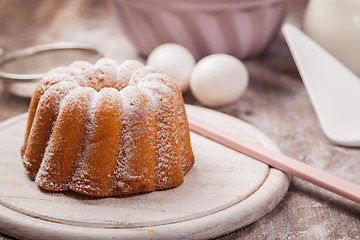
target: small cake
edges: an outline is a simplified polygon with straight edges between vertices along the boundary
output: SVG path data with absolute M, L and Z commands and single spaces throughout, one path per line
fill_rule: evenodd
M 60 67 L 50 71 L 39 83 L 32 97 L 24 143 L 21 152 L 23 163 L 28 174 L 42 188 L 53 191 L 63 191 L 70 190 L 89 196 L 107 196 L 131 194 L 171 188 L 181 185 L 185 174 L 192 168 L 194 161 L 184 103 L 181 92 L 174 80 L 150 67 L 133 60 L 128 60 L 119 65 L 115 61 L 108 59 L 100 59 L 95 65 L 85 62 L 75 62 L 68 67 Z

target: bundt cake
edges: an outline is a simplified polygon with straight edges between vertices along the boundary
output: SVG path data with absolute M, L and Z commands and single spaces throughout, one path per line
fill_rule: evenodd
M 180 89 L 172 79 L 150 67 L 133 60 L 128 60 L 119 65 L 115 61 L 108 59 L 100 59 L 95 65 L 85 62 L 75 62 L 68 67 L 60 67 L 50 71 L 39 83 L 31 99 L 24 144 L 21 150 L 21 154 L 25 168 L 30 177 L 42 188 L 53 191 L 63 191 L 70 190 L 90 196 L 108 196 L 129 194 L 171 188 L 182 184 L 184 175 L 190 170 L 194 163 L 194 158 L 190 142 L 189 130 L 183 100 Z

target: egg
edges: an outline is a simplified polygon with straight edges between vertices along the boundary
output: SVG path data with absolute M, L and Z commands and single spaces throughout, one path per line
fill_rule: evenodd
M 153 66 L 157 68 L 175 80 L 178 84 L 182 92 L 184 92 L 189 89 L 190 76 L 193 68 L 195 64 L 195 60 L 193 56 L 189 50 L 182 46 L 177 44 L 172 43 L 168 43 L 159 46 L 154 49 L 150 54 L 147 60 L 146 65 Z
M 232 103 L 241 97 L 248 85 L 248 73 L 246 68 L 242 62 L 235 57 L 225 54 L 213 54 L 201 59 L 195 66 L 192 72 L 190 83 L 190 89 L 197 100 L 203 104 L 212 107 L 217 107 L 226 105 Z

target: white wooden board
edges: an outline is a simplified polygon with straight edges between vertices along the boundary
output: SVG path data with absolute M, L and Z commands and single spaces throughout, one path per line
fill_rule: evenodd
M 194 133 L 191 133 L 192 144 L 196 160 L 194 167 L 186 176 L 184 184 L 174 189 L 121 197 L 95 198 L 84 196 L 71 192 L 54 193 L 42 190 L 27 176 L 23 168 L 19 152 L 23 139 L 27 115 L 23 114 L 8 120 L 0 124 L 0 231 L 14 237 L 32 239 L 137 239 L 149 238 L 154 239 L 212 238 L 237 230 L 257 220 L 269 212 L 280 202 L 287 190 L 289 183 L 288 177 L 283 173 L 255 160 Z M 193 106 L 187 106 L 187 113 L 247 139 L 275 150 L 276 146 L 261 132 L 248 124 L 237 119 L 212 110 Z

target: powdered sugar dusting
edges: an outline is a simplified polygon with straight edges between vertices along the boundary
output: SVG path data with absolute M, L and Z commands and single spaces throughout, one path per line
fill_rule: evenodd
M 87 192 L 91 192 L 92 190 L 96 190 L 100 191 L 100 189 L 93 189 L 92 183 L 90 179 L 88 174 L 91 170 L 91 166 L 87 164 L 86 156 L 89 150 L 89 139 L 93 133 L 93 129 L 95 128 L 95 120 L 94 122 L 96 107 L 98 102 L 99 96 L 98 92 L 94 92 L 89 100 L 88 109 L 86 113 L 85 127 L 84 132 L 82 139 L 82 150 L 78 154 L 78 159 L 75 170 L 72 176 L 72 179 L 70 184 L 70 188 L 76 191 Z
M 116 191 L 126 193 L 155 190 L 154 173 L 155 175 L 155 126 L 152 108 L 149 101 L 139 88 L 131 86 L 128 86 L 120 91 L 120 96 L 122 100 L 124 113 L 123 118 L 122 138 L 120 148 L 120 152 L 118 160 L 118 166 L 115 171 L 116 183 Z M 147 110 L 138 110 L 142 108 Z
M 40 166 L 46 146 L 53 128 L 53 122 L 55 122 L 58 114 L 59 106 L 63 98 L 72 90 L 78 86 L 77 84 L 70 82 L 60 82 L 50 87 L 46 92 L 41 98 L 38 105 L 38 109 L 35 115 L 34 122 L 30 131 L 28 142 L 34 147 L 26 149 L 24 156 L 24 163 L 31 177 L 35 178 Z
M 132 73 L 132 71 L 128 68 L 122 65 L 121 65 L 117 67 L 117 82 L 115 86 L 113 87 L 115 88 L 119 90 L 120 90 L 128 85 L 129 80 Z
M 97 61 L 97 63 L 93 66 L 88 68 L 83 71 L 84 76 L 87 78 L 87 86 L 91 87 L 98 91 L 103 88 L 106 87 L 111 87 L 115 85 L 117 80 L 116 74 L 117 70 L 117 65 L 116 61 L 108 59 L 101 59 Z
M 140 62 L 135 60 L 125 60 L 121 65 L 124 67 L 128 68 L 131 72 L 137 71 L 136 70 L 141 68 L 145 66 Z
M 70 70 L 71 69 L 74 69 L 79 71 L 82 72 L 91 67 L 92 67 L 92 64 L 88 63 L 90 62 L 84 61 L 74 61 L 73 63 L 69 65 Z
M 129 81 L 129 80 L 134 72 L 135 71 L 144 67 L 145 66 L 141 63 L 137 61 L 133 60 L 126 60 L 128 61 L 124 61 L 121 65 L 118 66 L 117 71 L 117 79 L 118 83 L 114 86 L 116 89 L 120 90 L 128 85 Z
M 135 85 L 142 81 L 147 76 L 154 73 L 157 73 L 157 71 L 154 67 L 150 66 L 146 66 L 144 67 L 139 69 L 133 72 L 133 73 L 130 79 L 129 84 L 130 85 Z
M 159 82 L 170 89 L 176 100 L 176 105 L 178 117 L 180 134 L 181 138 L 180 146 L 183 158 L 184 173 L 188 172 L 194 163 L 193 154 L 192 150 L 190 146 L 190 138 L 189 134 L 187 118 L 185 110 L 184 103 L 180 89 L 176 82 L 165 74 L 158 73 L 154 73 L 148 75 L 141 80 L 145 82 L 148 81 L 155 82 Z
M 36 181 L 39 185 L 47 189 L 58 191 L 70 189 L 81 193 L 97 196 L 104 196 L 149 191 L 177 186 L 183 182 L 183 164 L 192 167 L 191 163 L 185 163 L 189 155 L 189 147 L 191 153 L 190 162 L 192 161 L 191 147 L 186 146 L 186 129 L 181 129 L 186 122 L 182 96 L 177 84 L 164 74 L 159 74 L 157 70 L 152 67 L 145 67 L 139 62 L 132 60 L 125 61 L 119 66 L 116 61 L 108 59 L 101 59 L 94 65 L 84 62 L 75 62 L 68 67 L 57 68 L 49 72 L 40 85 L 44 92 L 43 101 L 58 87 L 65 91 L 53 102 L 60 111 L 58 119 L 54 123 L 49 143 L 46 148 Z M 114 174 L 94 168 L 87 160 L 92 147 L 101 146 L 94 139 L 97 133 L 95 129 L 101 128 L 96 119 L 99 103 L 108 96 L 112 96 L 119 103 L 107 105 L 109 111 L 121 110 L 122 124 L 116 128 L 121 128 L 121 137 Z M 90 175 L 104 174 L 111 186 L 107 193 L 103 188 L 104 184 L 95 176 Z M 68 119 L 73 122 L 69 122 L 64 113 L 76 114 Z M 25 166 L 31 164 L 31 160 L 24 158 Z M 61 133 L 62 129 L 67 129 L 69 137 Z M 75 135 L 76 141 L 70 139 L 69 135 Z M 101 158 L 102 153 L 91 153 Z M 68 175 L 64 176 L 65 171 L 70 171 Z M 78 126 L 74 131 L 70 128 Z M 61 161 L 55 159 L 63 159 L 64 165 Z
M 46 82 L 53 83 L 67 81 L 79 83 L 79 85 L 83 86 L 85 79 L 83 75 L 79 70 L 64 67 L 60 67 L 53 70 L 46 74 L 46 75 L 42 81 L 42 82 Z
M 60 111 L 49 141 L 44 154 L 43 160 L 36 178 L 37 184 L 43 188 L 55 191 L 59 191 L 68 190 L 71 179 L 71 176 L 75 168 L 82 141 L 83 131 L 83 119 L 85 119 L 88 103 L 92 95 L 95 91 L 91 88 L 86 87 L 84 88 L 76 88 L 69 93 L 60 104 Z
M 179 126 L 176 108 L 175 99 L 171 91 L 161 83 L 157 82 L 142 82 L 137 85 L 138 87 L 145 91 L 151 99 L 155 107 L 156 123 L 156 153 L 157 163 L 156 167 L 157 181 L 157 186 L 159 189 L 170 186 L 177 186 L 183 182 L 183 170 L 181 154 L 179 146 Z

